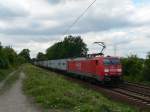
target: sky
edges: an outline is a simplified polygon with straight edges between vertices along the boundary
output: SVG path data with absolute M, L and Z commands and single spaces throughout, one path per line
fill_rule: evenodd
M 150 0 L 97 0 L 84 16 L 73 26 L 71 30 L 66 33 L 66 35 L 80 35 L 89 48 L 89 53 L 96 53 L 100 51 L 102 47 L 96 45 L 92 42 L 101 41 L 105 42 L 106 46 L 105 54 L 107 55 L 128 56 L 132 54 L 136 54 L 140 57 L 144 58 L 150 50 Z M 29 48 L 31 52 L 31 57 L 35 57 L 38 52 L 45 52 L 45 50 L 56 42 L 63 40 L 65 31 L 75 20 L 94 0 L 0 0 L 0 40 L 2 44 L 6 46 L 11 45 L 18 53 L 24 48 Z

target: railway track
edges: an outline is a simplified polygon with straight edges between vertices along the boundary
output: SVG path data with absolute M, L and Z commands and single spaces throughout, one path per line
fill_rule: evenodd
M 126 95 L 128 98 L 136 102 L 138 102 L 136 103 L 141 105 L 141 106 L 150 108 L 150 88 L 149 86 L 141 85 L 136 84 L 132 83 L 125 82 L 124 84 L 117 88 L 112 89 L 112 91 L 118 92 L 118 93 Z
M 141 85 L 136 84 L 132 83 L 125 82 L 124 84 L 120 86 L 120 89 L 123 89 L 128 91 L 133 92 L 137 94 L 140 94 L 141 96 L 150 98 L 150 87 L 149 86 Z
M 143 96 L 143 94 L 140 94 L 136 92 L 132 91 L 132 92 L 128 90 L 117 88 L 116 88 L 112 90 L 118 93 L 122 94 L 126 96 L 130 99 L 138 103 L 138 104 L 142 104 L 145 108 L 146 106 L 149 107 L 150 105 L 150 97 L 146 96 Z

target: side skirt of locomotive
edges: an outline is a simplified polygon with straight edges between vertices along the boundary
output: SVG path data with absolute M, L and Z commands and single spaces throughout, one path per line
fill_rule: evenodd
M 94 82 L 92 81 L 96 82 L 94 81 L 98 82 L 97 81 L 102 84 L 113 84 L 111 83 L 115 84 L 116 83 L 117 84 L 122 82 L 122 81 L 121 77 L 115 77 L 105 76 L 104 78 L 93 74 L 91 74 L 85 73 L 87 74 L 83 73 L 70 71 L 67 72 L 73 74 L 76 76 L 80 77 L 82 79 L 89 79 L 87 80 Z

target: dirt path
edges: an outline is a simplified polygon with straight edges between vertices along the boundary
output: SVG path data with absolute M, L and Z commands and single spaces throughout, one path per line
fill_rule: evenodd
M 12 88 L 7 91 L 2 95 L 0 97 L 0 112 L 41 112 L 38 108 L 34 107 L 36 106 L 30 103 L 29 102 L 24 94 L 23 95 L 22 88 L 22 79 L 26 76 L 24 75 L 26 74 L 22 73 L 21 72 L 19 80 L 14 84 Z

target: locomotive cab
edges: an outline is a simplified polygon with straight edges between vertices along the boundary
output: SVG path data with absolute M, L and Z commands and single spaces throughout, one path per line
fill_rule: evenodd
M 100 58 L 96 58 L 96 73 L 99 77 L 96 78 L 100 81 L 111 81 L 116 80 L 114 81 L 118 80 L 117 81 L 121 79 L 122 75 L 122 68 L 121 63 L 119 58 L 115 57 L 98 57 Z
M 104 70 L 103 68 L 104 72 L 103 70 L 104 76 L 104 80 L 108 81 L 112 80 L 116 79 L 114 80 L 118 79 L 116 80 L 120 79 L 119 80 L 121 79 L 122 71 L 121 63 L 119 58 L 113 57 L 107 57 L 103 59 Z

